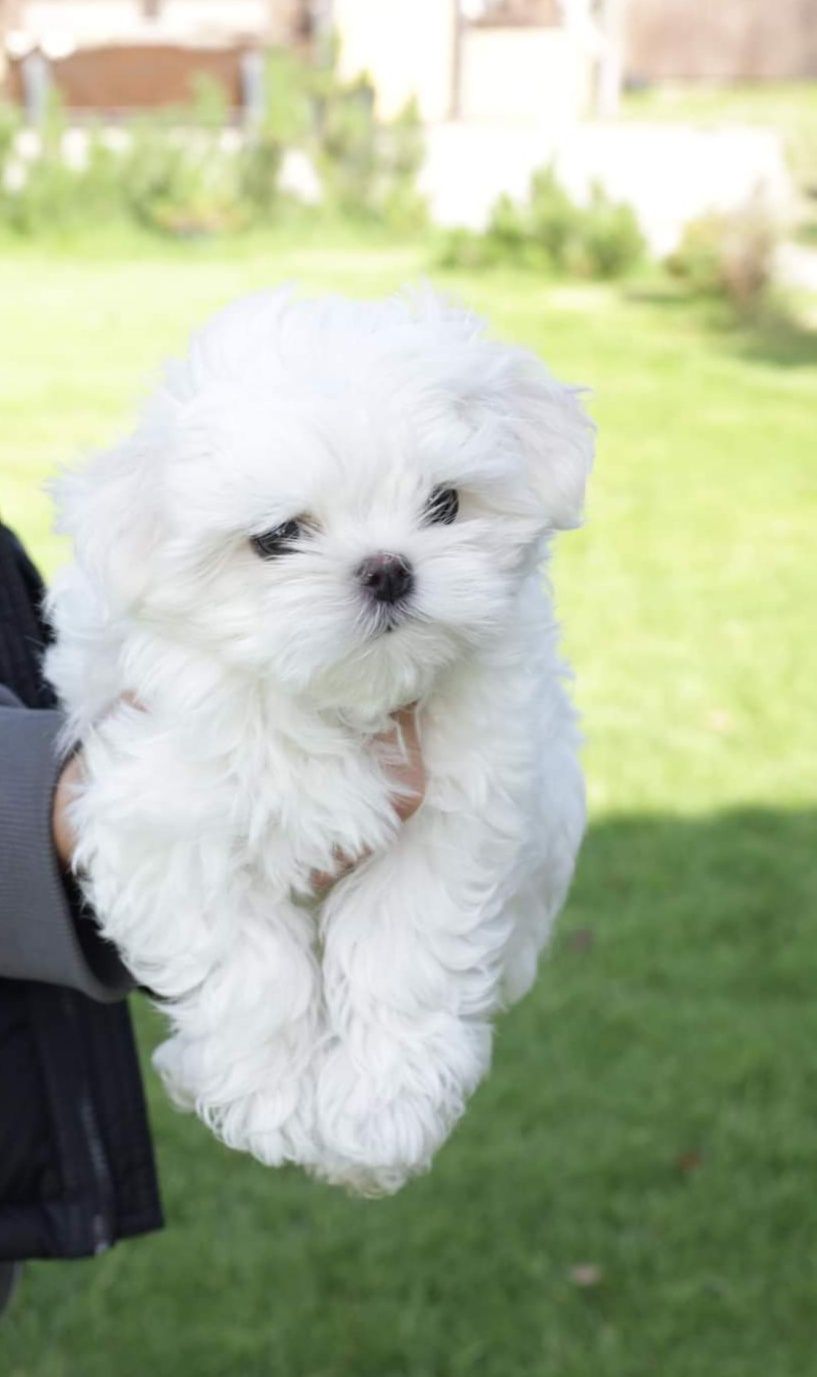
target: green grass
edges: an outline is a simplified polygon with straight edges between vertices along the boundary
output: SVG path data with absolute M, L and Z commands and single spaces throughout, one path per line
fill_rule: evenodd
M 533 994 L 501 1022 L 494 1072 L 430 1174 L 387 1202 L 355 1202 L 287 1172 L 274 1173 L 218 1147 L 201 1126 L 171 1111 L 148 1074 L 169 1228 L 88 1263 L 31 1265 L 14 1309 L 0 1329 L 3 1372 L 27 1377 L 539 1377 L 803 1377 L 813 1370 L 817 1216 L 813 1181 L 817 1151 L 816 713 L 814 407 L 817 351 L 806 335 L 714 331 L 698 310 L 674 299 L 622 299 L 604 287 L 548 287 L 510 273 L 448 284 L 491 317 L 500 332 L 540 349 L 562 375 L 593 385 L 601 446 L 586 529 L 563 539 L 557 570 L 559 598 L 586 723 L 592 825 L 561 936 Z M 230 249 L 106 251 L 71 256 L 8 248 L 0 261 L 2 421 L 0 438 L 0 508 L 50 571 L 64 553 L 48 532 L 48 504 L 38 485 L 57 463 L 117 434 L 160 357 L 179 347 L 191 323 L 239 291 L 293 275 L 311 288 L 377 293 L 424 269 L 413 249 L 272 242 Z M 145 1049 L 159 1032 L 156 1016 L 143 1008 L 139 1021 Z M 579 1286 L 571 1270 L 584 1263 L 599 1269 L 596 1284 Z
M 728 121 L 791 127 L 811 119 L 817 126 L 817 81 L 811 80 L 777 82 L 764 80 L 727 82 L 683 81 L 665 81 L 642 89 L 624 92 L 622 113 L 627 117 L 638 117 L 682 119 L 720 123 Z

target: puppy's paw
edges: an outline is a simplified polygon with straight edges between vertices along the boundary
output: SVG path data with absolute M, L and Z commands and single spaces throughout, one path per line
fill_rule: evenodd
M 178 1036 L 172 1036 L 154 1049 L 151 1059 L 153 1066 L 160 1078 L 167 1094 L 176 1107 L 184 1111 L 194 1112 L 196 1108 L 197 1092 L 197 1079 L 188 1049 L 183 1039 Z
M 260 1161 L 268 1165 L 278 1165 L 283 1162 L 295 1163 L 308 1170 L 314 1167 L 320 1156 L 317 1137 L 314 1078 L 307 1072 L 293 1084 L 294 1094 L 289 1098 L 286 1115 L 279 1120 L 280 1103 L 277 1096 L 267 1091 L 256 1092 L 245 1116 L 245 1132 L 248 1151 Z
M 219 1139 L 233 1149 L 249 1152 L 265 1165 L 278 1166 L 289 1161 L 309 1165 L 315 1154 L 315 1128 L 314 1097 L 308 1076 L 275 1076 L 271 1069 L 265 1077 L 262 1069 L 245 1067 L 243 1077 L 234 1066 L 218 1062 L 212 1045 L 186 1039 L 177 1035 L 165 1042 L 154 1052 L 153 1061 L 169 1095 L 178 1107 L 195 1112 Z
M 315 1106 L 318 1133 L 322 1147 L 321 1161 L 315 1165 L 318 1174 L 333 1184 L 342 1184 L 361 1195 L 393 1194 L 410 1177 L 428 1169 L 432 1157 L 463 1110 L 462 1096 L 454 1095 L 449 1102 L 441 1102 L 432 1079 L 418 1073 L 418 1068 L 407 1065 L 387 1079 L 351 1055 L 347 1048 L 338 1042 L 328 1050 L 317 1081 Z
M 327 1157 L 306 1165 L 307 1171 L 317 1179 L 330 1185 L 343 1188 L 352 1196 L 367 1199 L 378 1199 L 397 1193 L 413 1174 L 402 1169 L 380 1168 L 366 1168 L 340 1157 L 331 1158 Z

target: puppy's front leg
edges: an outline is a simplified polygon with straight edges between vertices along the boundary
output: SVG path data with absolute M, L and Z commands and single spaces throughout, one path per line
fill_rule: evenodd
M 168 1007 L 175 1033 L 155 1052 L 154 1061 L 171 1096 L 184 1107 L 193 1108 L 228 1146 L 250 1152 L 269 1166 L 292 1160 L 308 1165 L 314 1155 L 314 1131 L 310 1068 L 318 1043 L 320 1020 L 319 978 L 311 943 L 310 916 L 293 904 L 280 901 L 272 911 L 260 907 L 236 916 L 231 940 L 200 986 Z
M 79 843 L 75 857 L 103 933 L 117 945 L 134 977 L 157 994 L 174 1032 L 156 1053 L 156 1064 L 175 1100 L 198 1113 L 229 1145 L 250 1151 L 267 1163 L 301 1159 L 312 1146 L 308 1070 L 319 1033 L 320 985 L 314 950 L 315 918 L 242 864 L 242 841 L 224 825 L 230 803 L 200 760 L 177 752 L 175 735 L 160 733 L 147 715 L 123 706 L 86 744 L 86 778 L 75 803 Z
M 324 910 L 324 992 L 329 1038 L 317 1078 L 316 1109 L 323 1154 L 321 1174 L 365 1193 L 396 1190 L 408 1176 L 424 1169 L 463 1111 L 467 1099 L 488 1069 L 491 1046 L 490 1014 L 496 1007 L 507 927 L 501 896 L 491 880 L 490 842 L 459 821 L 426 810 L 413 819 L 397 843 L 344 882 L 328 900 Z

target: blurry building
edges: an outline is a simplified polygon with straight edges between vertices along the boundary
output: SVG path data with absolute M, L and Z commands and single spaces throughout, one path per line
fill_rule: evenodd
M 86 114 L 114 120 L 135 110 L 189 100 L 194 73 L 208 73 L 224 87 L 234 112 L 250 120 L 262 97 L 263 49 L 272 44 L 309 51 L 315 36 L 334 30 L 344 77 L 370 77 L 380 114 L 391 117 L 413 98 L 425 124 L 426 153 L 420 184 L 438 223 L 483 225 L 498 194 L 525 198 L 533 169 L 551 164 L 577 201 L 587 197 L 596 183 L 635 208 L 655 253 L 672 250 L 686 222 L 707 210 L 737 208 L 758 197 L 785 216 L 791 190 L 782 147 L 774 131 L 639 124 L 614 120 L 622 80 L 790 78 L 817 75 L 817 0 L 673 0 L 0 0 L 0 51 L 8 55 L 5 90 L 26 105 L 35 124 L 54 86 L 75 124 Z
M 392 115 L 414 97 L 425 122 L 436 123 L 452 119 L 544 123 L 575 119 L 583 111 L 590 90 L 592 51 L 585 20 L 589 0 L 387 0 L 332 0 L 332 22 L 340 39 L 342 69 L 349 76 L 365 72 L 372 77 L 381 113 Z
M 39 87 L 45 71 L 71 112 L 102 112 L 108 115 L 187 99 L 192 71 L 203 71 L 221 80 L 234 106 L 242 105 L 242 54 L 273 44 L 306 46 L 314 29 L 334 29 L 339 40 L 341 68 L 348 77 L 365 72 L 372 78 L 381 112 L 390 116 L 414 97 L 426 122 L 435 123 L 452 119 L 557 124 L 575 120 L 586 107 L 592 82 L 593 52 L 591 10 L 594 0 L 0 0 L 0 30 L 8 63 L 8 87 L 15 98 L 25 101 L 32 81 Z
M 624 18 L 624 35 L 627 76 L 655 83 L 664 80 L 702 80 L 719 81 L 811 78 L 817 76 L 817 0 L 722 0 L 627 0 Z
M 298 46 L 307 36 L 310 8 L 301 0 L 0 0 L 0 37 L 6 63 L 6 86 L 13 98 L 31 104 L 31 84 L 41 84 L 44 70 L 71 113 L 100 112 L 109 115 L 188 100 L 193 73 L 203 72 L 220 80 L 235 108 L 244 104 L 244 56 L 272 43 Z

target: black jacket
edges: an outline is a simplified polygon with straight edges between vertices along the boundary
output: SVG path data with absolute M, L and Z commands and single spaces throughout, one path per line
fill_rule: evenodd
M 33 960 L 26 957 L 27 942 L 13 941 L 1 976 L 37 975 L 38 979 L 0 978 L 0 1261 L 40 1257 L 78 1257 L 100 1252 L 122 1238 L 161 1227 L 162 1218 L 150 1135 L 129 1013 L 121 996 L 130 984 L 111 948 L 99 937 L 92 919 L 59 877 L 48 835 L 27 836 L 31 790 L 19 786 L 19 809 L 13 808 L 19 781 L 9 777 L 12 749 L 5 753 L 7 779 L 0 779 L 0 827 L 14 833 L 14 848 L 6 847 L 7 884 L 0 875 L 0 932 L 32 935 Z M 53 753 L 54 698 L 38 670 L 47 632 L 39 611 L 43 588 L 38 575 L 11 533 L 0 525 L 0 685 L 5 686 L 5 730 L 10 741 L 15 722 L 18 757 L 20 740 L 49 755 L 42 768 L 57 773 Z M 30 912 L 22 913 L 20 874 L 30 874 Z M 27 871 L 17 867 L 16 851 L 27 845 L 34 848 Z

